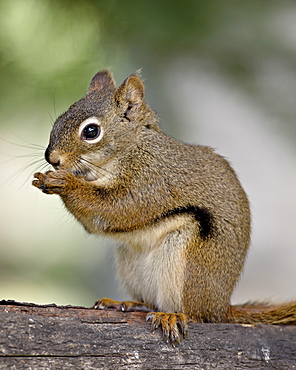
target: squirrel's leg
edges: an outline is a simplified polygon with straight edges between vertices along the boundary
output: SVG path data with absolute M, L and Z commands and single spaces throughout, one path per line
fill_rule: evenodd
M 151 311 L 152 307 L 142 302 L 134 301 L 118 301 L 111 299 L 107 298 L 103 298 L 97 301 L 96 301 L 92 308 L 104 310 L 109 309 L 113 309 L 122 311 L 126 312 L 131 311 L 136 311 L 147 312 Z

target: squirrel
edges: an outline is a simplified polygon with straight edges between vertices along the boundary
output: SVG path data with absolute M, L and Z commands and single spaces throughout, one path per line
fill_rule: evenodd
M 117 89 L 111 72 L 104 70 L 94 76 L 84 97 L 74 104 L 55 121 L 50 136 L 49 144 L 45 152 L 45 160 L 54 167 L 54 171 L 36 172 L 32 184 L 46 194 L 58 194 L 67 208 L 89 233 L 110 236 L 117 240 L 116 257 L 117 272 L 120 280 L 135 301 L 120 302 L 105 298 L 98 300 L 93 307 L 99 309 L 139 310 L 147 312 L 147 321 L 151 321 L 153 330 L 161 327 L 166 340 L 174 345 L 188 334 L 188 322 L 296 324 L 296 301 L 274 308 L 254 306 L 230 306 L 230 298 L 242 271 L 250 242 L 250 210 L 248 198 L 230 164 L 210 147 L 183 143 L 163 133 L 159 126 L 157 115 L 145 100 L 144 84 L 138 73 L 132 74 Z

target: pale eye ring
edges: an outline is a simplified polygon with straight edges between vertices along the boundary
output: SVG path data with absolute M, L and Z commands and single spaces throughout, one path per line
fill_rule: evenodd
M 79 136 L 81 140 L 86 141 L 92 144 L 100 141 L 103 135 L 103 131 L 99 120 L 95 117 L 90 117 L 81 123 L 79 129 Z

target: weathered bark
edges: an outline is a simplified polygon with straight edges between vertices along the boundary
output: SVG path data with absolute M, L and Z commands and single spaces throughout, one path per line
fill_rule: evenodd
M 0 369 L 134 369 L 138 368 L 145 369 L 248 369 L 289 369 L 296 368 L 296 326 L 248 326 L 229 324 L 190 324 L 188 338 L 175 348 L 165 342 L 159 330 L 151 334 L 150 324 L 145 322 L 145 313 L 127 313 L 112 311 L 101 311 L 80 307 L 46 305 L 42 306 L 11 301 L 2 301 L 0 307 Z

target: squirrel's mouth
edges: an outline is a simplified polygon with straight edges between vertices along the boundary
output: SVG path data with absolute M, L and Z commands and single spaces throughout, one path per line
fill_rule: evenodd
M 85 172 L 84 172 L 81 170 L 74 170 L 76 171 L 71 171 L 74 176 L 77 177 L 85 177 Z
M 83 171 L 84 170 L 81 169 L 77 170 L 71 171 L 75 177 L 79 177 L 82 178 L 86 181 L 93 181 L 97 180 L 98 177 L 91 171 L 87 170 Z
M 84 163 L 75 163 L 72 167 L 67 169 L 70 172 L 75 176 L 87 182 L 92 182 L 97 184 L 97 186 L 110 186 L 113 182 L 118 174 L 118 171 L 116 171 L 118 164 L 116 160 L 110 161 L 104 164 L 99 165 L 94 163 L 87 160 L 88 165 L 84 165 Z

